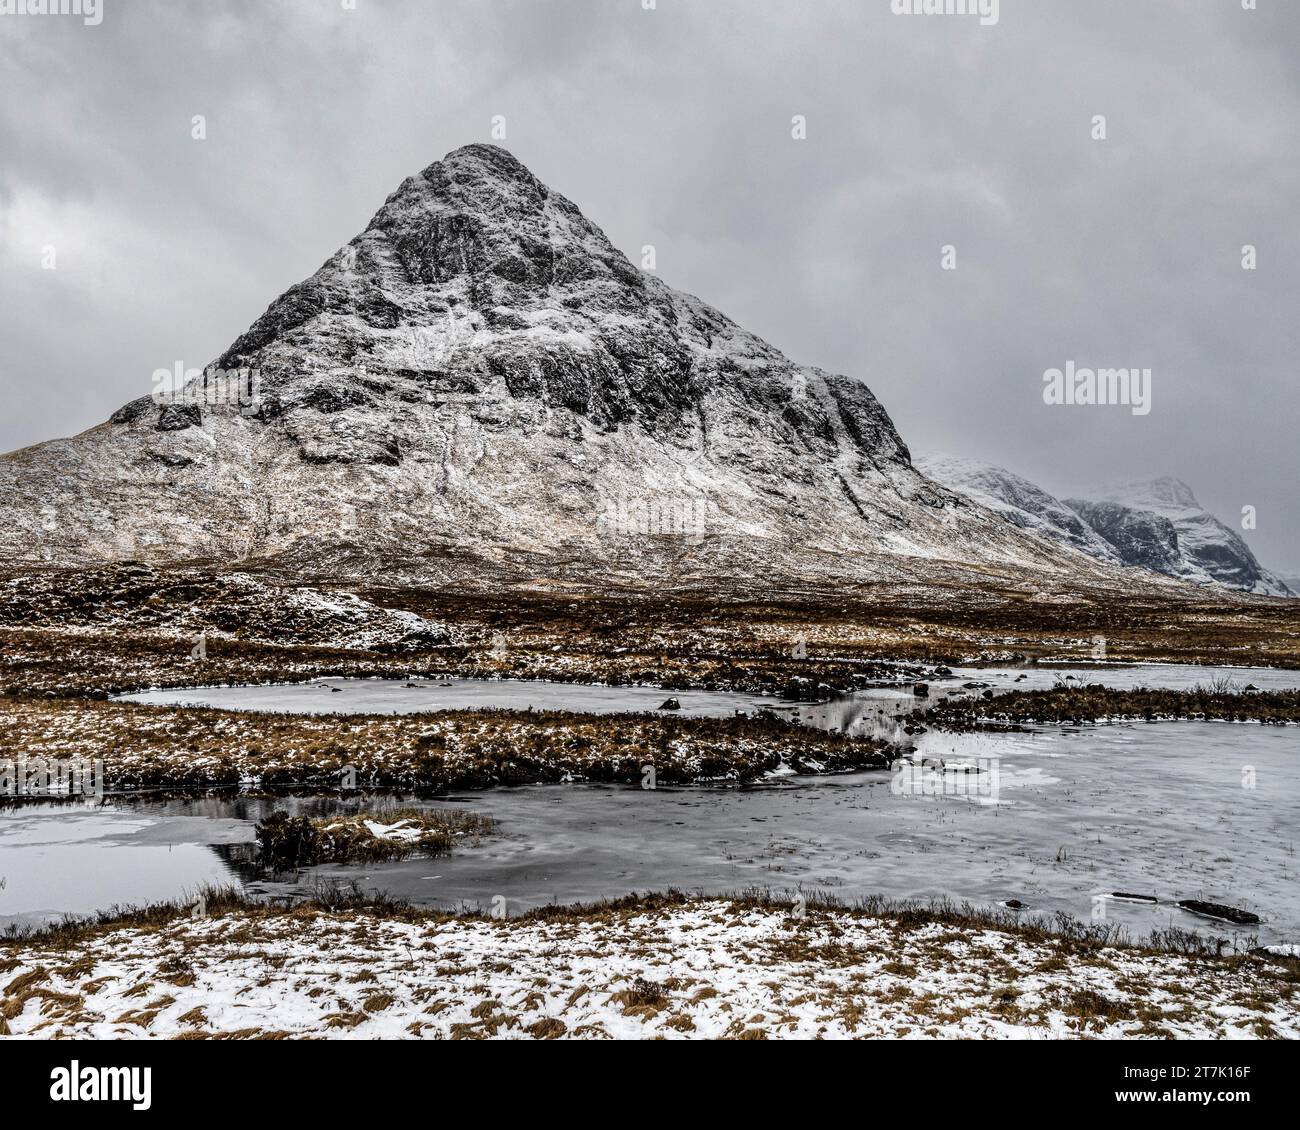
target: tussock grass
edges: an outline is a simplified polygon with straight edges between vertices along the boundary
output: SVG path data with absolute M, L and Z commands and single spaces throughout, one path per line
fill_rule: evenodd
M 1300 723 L 1300 690 L 1278 691 L 1247 691 L 1222 678 L 1211 685 L 1182 690 L 1147 689 L 1120 690 L 1096 685 L 1074 686 L 1060 683 L 1048 689 L 1002 693 L 990 699 L 946 701 L 927 712 L 926 720 L 946 729 L 963 729 L 989 721 L 1021 724 L 1034 722 L 1078 724 L 1106 719 L 1158 721 L 1169 720 L 1214 720 L 1276 724 Z
M 785 763 L 797 771 L 841 771 L 888 765 L 884 743 L 823 732 L 774 717 L 688 718 L 659 713 L 596 715 L 562 711 L 465 710 L 402 715 L 368 714 L 341 716 L 260 713 L 94 701 L 41 699 L 0 702 L 0 743 L 33 759 L 103 755 L 106 789 L 182 791 L 221 787 L 282 791 L 329 791 L 339 788 L 350 769 L 353 787 L 428 793 L 511 784 L 558 782 L 567 779 L 640 784 L 646 766 L 653 766 L 658 785 L 753 780 Z
M 542 906 L 506 919 L 496 919 L 485 911 L 468 910 L 455 913 L 416 906 L 381 891 L 365 890 L 356 881 L 319 883 L 311 896 L 286 909 L 262 903 L 232 888 L 210 888 L 203 891 L 209 917 L 225 917 L 233 923 L 285 916 L 307 918 L 319 915 L 416 923 L 471 919 L 492 921 L 504 929 L 532 922 L 581 924 L 596 921 L 617 921 L 647 913 L 666 913 L 705 901 L 725 901 L 735 915 L 751 910 L 786 914 L 796 947 L 800 924 L 838 915 L 885 920 L 904 933 L 937 925 L 958 931 L 990 929 L 1028 941 L 1058 944 L 1060 952 L 1080 957 L 1112 949 L 1229 961 L 1248 960 L 1244 955 L 1257 943 L 1253 937 L 1241 940 L 1241 952 L 1225 955 L 1223 941 L 1179 929 L 1161 930 L 1139 938 L 1115 923 L 1086 923 L 1062 913 L 1035 916 L 945 899 L 919 901 L 873 896 L 848 901 L 816 891 L 802 893 L 802 916 L 793 899 L 759 888 L 705 897 L 672 889 L 593 902 Z M 101 934 L 127 928 L 154 931 L 191 916 L 192 899 L 134 907 L 117 907 L 86 917 L 70 916 L 47 926 L 9 927 L 0 938 L 0 964 L 5 956 L 5 943 L 21 943 L 25 952 L 59 952 Z M 822 961 L 834 956 L 823 946 L 815 955 Z M 1300 959 L 1284 959 L 1295 967 L 1300 976 Z M 637 990 L 652 991 L 648 982 Z
M 363 813 L 351 816 L 306 817 L 277 812 L 255 825 L 265 864 L 282 870 L 327 863 L 371 863 L 389 861 L 417 855 L 435 856 L 449 854 L 455 844 L 473 842 L 495 831 L 495 821 L 487 816 L 456 809 L 422 809 L 405 807 L 378 814 Z

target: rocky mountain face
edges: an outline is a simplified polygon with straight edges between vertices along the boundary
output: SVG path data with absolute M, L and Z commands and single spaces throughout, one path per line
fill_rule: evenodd
M 1116 503 L 1071 499 L 1069 503 L 1080 518 L 1099 536 L 1122 563 L 1189 580 L 1195 579 L 1181 553 L 1176 530 L 1169 520 L 1151 512 L 1127 507 Z
M 358 236 L 280 298 L 178 397 L 142 396 L 87 433 L 0 456 L 0 559 L 11 565 L 80 565 L 126 560 L 225 567 L 251 562 L 305 575 L 436 583 L 487 581 L 706 584 L 782 580 L 933 580 L 937 575 L 996 576 L 1021 584 L 1115 582 L 1088 559 L 1028 535 L 918 472 L 884 409 L 860 381 L 796 364 L 713 308 L 635 268 L 571 202 L 549 189 L 503 148 L 471 144 L 403 182 Z
M 1097 500 L 1073 498 L 1062 501 L 1021 476 L 991 464 L 951 456 L 929 455 L 917 459 L 917 466 L 933 478 L 1039 536 L 1107 563 L 1131 566 L 1202 585 L 1210 584 L 1261 595 L 1286 596 L 1293 592 L 1282 579 L 1262 568 L 1242 538 L 1202 508 L 1190 488 L 1179 480 L 1167 477 L 1113 488 Z
M 1067 500 L 1097 531 L 1120 550 L 1125 563 L 1141 565 L 1200 584 L 1211 583 L 1262 595 L 1285 596 L 1294 595 L 1283 580 L 1262 567 L 1242 537 L 1203 508 L 1187 483 L 1169 476 L 1127 483 L 1105 490 L 1099 501 Z M 1148 564 L 1147 558 L 1164 564 Z

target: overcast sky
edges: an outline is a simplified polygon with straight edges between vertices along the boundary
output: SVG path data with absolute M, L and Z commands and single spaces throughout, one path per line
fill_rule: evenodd
M 971 16 L 895 16 L 889 0 L 661 0 L 649 11 L 637 0 L 355 0 L 163 2 L 107 0 L 99 27 L 70 16 L 0 16 L 0 451 L 83 430 L 150 388 L 154 369 L 208 364 L 277 296 L 358 232 L 402 179 L 465 142 L 489 139 L 493 115 L 505 115 L 507 148 L 585 211 L 635 261 L 653 243 L 661 277 L 718 307 L 798 361 L 866 379 L 915 452 L 942 451 L 998 462 L 1061 494 L 1082 493 L 1116 478 L 1177 474 L 1230 525 L 1254 505 L 1259 528 L 1244 534 L 1268 566 L 1300 572 L 1300 371 L 1300 2 L 1284 0 L 1126 0 L 1002 0 L 995 26 Z M 1042 373 L 1067 363 L 1152 369 L 1152 408 L 1044 405 Z M 1258 247 L 1258 269 L 1242 270 L 1244 244 Z M 955 246 L 957 270 L 940 269 L 943 246 Z M 194 114 L 206 117 L 207 140 L 191 138 Z M 1106 140 L 1093 140 L 1093 115 L 1106 115 Z M 806 139 L 792 138 L 792 116 L 806 117 Z

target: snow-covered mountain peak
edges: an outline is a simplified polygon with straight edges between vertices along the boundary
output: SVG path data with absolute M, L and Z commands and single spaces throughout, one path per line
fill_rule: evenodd
M 1151 479 L 1122 481 L 1109 485 L 1098 495 L 1101 501 L 1115 502 L 1169 516 L 1186 512 L 1203 510 L 1191 487 L 1183 481 L 1173 476 L 1161 476 Z
M 274 562 L 322 575 L 381 575 L 428 581 L 573 577 L 584 582 L 768 583 L 796 579 L 920 579 L 965 571 L 1020 582 L 1107 583 L 1099 565 L 1022 532 L 918 473 L 888 414 L 862 382 L 794 362 L 702 301 L 637 269 L 579 209 L 497 146 L 471 144 L 399 184 L 362 232 L 274 302 L 218 359 L 215 369 L 246 375 L 256 402 L 234 408 L 202 399 L 173 405 L 142 396 L 87 433 L 0 457 L 0 556 L 17 562 L 71 564 L 109 560 Z
M 1280 578 L 1261 567 L 1243 538 L 1202 508 L 1190 486 L 1176 477 L 1166 476 L 1117 484 L 1102 491 L 1097 499 L 1073 498 L 1059 501 L 1037 485 L 1005 469 L 975 460 L 949 456 L 930 455 L 917 458 L 917 466 L 930 476 L 1002 515 L 1014 524 L 1103 561 L 1137 567 L 1198 584 L 1213 584 L 1263 595 L 1286 596 L 1296 591 Z

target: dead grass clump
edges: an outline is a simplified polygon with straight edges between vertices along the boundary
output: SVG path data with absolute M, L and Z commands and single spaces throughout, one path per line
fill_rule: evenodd
M 1077 1018 L 1086 1025 L 1092 1021 L 1099 1028 L 1113 1022 L 1134 1019 L 1135 1013 L 1132 1005 L 1126 1002 L 1114 1001 L 1093 990 L 1082 990 L 1073 992 L 1063 1010 L 1067 1016 Z
M 494 831 L 495 822 L 489 817 L 461 810 L 401 808 L 387 813 L 337 817 L 306 817 L 277 812 L 257 824 L 256 832 L 266 864 L 285 871 L 319 864 L 374 863 L 420 855 L 447 855 L 457 842 L 473 842 Z
M 555 1039 L 565 1034 L 567 1027 L 562 1020 L 552 1017 L 540 1019 L 528 1026 L 525 1030 L 536 1039 L 546 1040 Z

